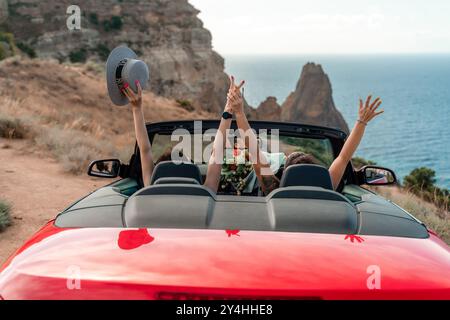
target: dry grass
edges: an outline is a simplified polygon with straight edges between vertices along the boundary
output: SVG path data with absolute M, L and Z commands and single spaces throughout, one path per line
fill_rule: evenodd
M 79 65 L 60 64 L 54 61 L 34 59 L 12 58 L 0 62 L 0 119 L 8 119 L 3 131 L 7 137 L 13 136 L 30 138 L 30 152 L 45 150 L 52 154 L 63 166 L 66 171 L 78 174 L 84 172 L 89 161 L 105 157 L 117 157 L 124 161 L 128 161 L 134 146 L 134 138 L 132 114 L 127 106 L 119 107 L 112 105 L 108 97 L 101 67 L 93 64 Z M 144 114 L 149 122 L 179 119 L 211 118 L 211 113 L 190 111 L 179 106 L 176 101 L 156 96 L 149 91 L 143 95 Z M 47 71 L 42 74 L 42 68 Z
M 392 187 L 378 187 L 375 191 L 382 196 L 387 198 L 406 210 L 418 219 L 425 223 L 428 227 L 434 231 L 448 244 L 450 244 L 450 213 L 447 211 L 437 207 L 436 206 L 421 199 L 412 193 L 400 188 Z
M 23 122 L 19 119 L 0 113 L 0 137 L 11 139 L 21 139 L 25 138 L 28 134 L 28 130 Z

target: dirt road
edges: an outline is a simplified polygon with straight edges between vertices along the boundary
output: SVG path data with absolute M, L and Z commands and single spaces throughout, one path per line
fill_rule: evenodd
M 0 234 L 0 265 L 35 232 L 47 221 L 55 217 L 58 212 L 89 192 L 103 185 L 106 182 L 86 176 L 76 176 L 64 173 L 59 164 L 54 160 L 45 156 L 26 152 L 26 142 L 0 139 L 0 199 L 5 200 L 12 205 L 12 225 Z

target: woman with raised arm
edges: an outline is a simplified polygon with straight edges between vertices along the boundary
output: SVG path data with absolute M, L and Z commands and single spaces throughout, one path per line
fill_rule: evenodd
M 353 156 L 364 134 L 365 129 L 368 123 L 375 117 L 384 112 L 383 110 L 377 111 L 382 102 L 380 98 L 376 98 L 372 103 L 372 96 L 368 96 L 365 103 L 360 99 L 359 104 L 359 117 L 354 126 L 340 153 L 330 166 L 329 170 L 334 190 L 338 187 L 343 176 L 347 165 Z M 270 192 L 279 187 L 280 181 L 270 170 L 270 164 L 261 151 L 257 148 L 253 150 L 249 149 L 252 160 L 255 171 L 262 190 L 265 195 L 269 194 Z M 239 102 L 235 107 L 234 111 L 238 127 L 246 132 L 246 136 L 250 139 L 248 142 L 250 146 L 257 146 L 257 138 L 250 128 L 249 124 L 244 111 L 244 103 L 239 89 L 235 85 L 232 89 Z M 285 169 L 289 166 L 295 164 L 317 164 L 317 160 L 312 155 L 299 152 L 294 152 L 287 157 L 285 165 Z
M 154 169 L 154 165 L 151 147 L 145 123 L 142 105 L 142 88 L 138 80 L 136 81 L 137 93 L 134 92 L 126 82 L 122 89 L 122 93 L 128 98 L 133 114 L 135 132 L 137 142 L 140 152 L 142 175 L 144 186 L 150 185 L 151 177 Z M 226 131 L 230 128 L 233 111 L 240 102 L 239 97 L 234 94 L 234 91 L 240 89 L 244 83 L 243 80 L 239 86 L 234 85 L 234 78 L 230 76 L 230 87 L 226 105 L 225 106 L 214 142 L 213 149 L 208 165 L 207 173 L 204 185 L 216 193 L 219 185 L 223 158 L 216 150 L 223 150 L 225 146 Z

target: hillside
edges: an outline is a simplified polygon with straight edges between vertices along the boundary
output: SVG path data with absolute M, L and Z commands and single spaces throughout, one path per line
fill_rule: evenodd
M 122 44 L 128 45 L 148 64 L 150 71 L 150 87 L 154 94 L 177 100 L 181 100 L 197 109 L 219 114 L 224 108 L 228 86 L 228 78 L 224 71 L 224 60 L 212 47 L 212 36 L 198 17 L 199 11 L 186 0 L 106 0 L 99 2 L 81 0 L 76 3 L 81 9 L 81 30 L 69 30 L 65 23 L 68 17 L 66 9 L 73 3 L 67 0 L 55 2 L 48 0 L 0 0 L 0 32 L 7 32 L 13 35 L 18 48 L 29 55 L 41 58 L 52 58 L 62 62 L 104 61 L 112 48 Z M 339 111 L 334 107 L 330 82 L 320 65 L 309 63 L 303 68 L 296 88 L 283 104 L 282 112 L 272 107 L 273 102 L 263 103 L 263 108 L 255 110 L 250 106 L 246 106 L 248 116 L 253 119 L 266 120 L 279 120 L 337 127 L 348 132 L 348 127 Z M 7 46 L 3 51 L 8 51 L 11 46 L 9 38 L 3 41 L 0 33 L 0 47 Z
M 128 107 L 113 106 L 108 97 L 103 74 L 94 64 L 74 65 L 60 64 L 56 61 L 35 59 L 11 58 L 0 62 L 0 118 L 17 123 L 19 128 L 30 141 L 30 152 L 46 150 L 62 162 L 67 171 L 78 173 L 84 171 L 89 161 L 102 156 L 117 156 L 125 160 L 134 144 L 134 131 L 131 112 Z M 146 92 L 143 97 L 146 120 L 151 122 L 178 119 L 212 118 L 212 115 L 204 111 L 192 111 L 173 100 L 157 96 L 151 92 Z
M 82 0 L 75 2 L 81 10 L 81 30 L 69 30 L 66 25 L 68 7 L 75 3 L 65 0 L 56 2 L 48 0 L 1 0 L 2 15 L 4 22 L 4 29 L 14 34 L 17 42 L 23 48 L 34 53 L 40 58 L 53 58 L 62 61 L 83 62 L 89 59 L 100 61 L 105 60 L 110 50 L 121 44 L 126 44 L 135 50 L 149 65 L 151 76 L 151 88 L 155 94 L 176 99 L 190 100 L 192 104 L 204 110 L 219 112 L 225 101 L 228 79 L 224 72 L 224 60 L 212 49 L 210 32 L 203 27 L 203 23 L 197 17 L 199 11 L 185 0 L 112 0 L 94 1 Z

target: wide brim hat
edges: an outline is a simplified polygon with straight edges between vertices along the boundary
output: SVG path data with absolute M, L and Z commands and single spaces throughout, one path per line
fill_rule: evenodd
M 122 86 L 126 83 L 128 83 L 132 90 L 137 93 L 136 79 L 140 82 L 142 89 L 147 89 L 149 78 L 149 69 L 145 62 L 139 60 L 135 52 L 126 46 L 120 46 L 111 51 L 106 63 L 106 77 L 108 92 L 111 100 L 115 105 L 122 106 L 128 104 L 128 99 L 121 91 Z

